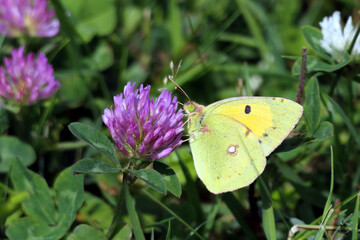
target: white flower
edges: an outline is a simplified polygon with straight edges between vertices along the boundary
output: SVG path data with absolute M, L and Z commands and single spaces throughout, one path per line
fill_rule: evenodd
M 335 11 L 332 16 L 328 17 L 324 17 L 322 21 L 319 23 L 321 27 L 321 31 L 323 36 L 323 38 L 320 42 L 322 48 L 333 57 L 338 60 L 344 55 L 344 53 L 350 46 L 355 34 L 356 28 L 354 28 L 352 21 L 352 17 L 350 16 L 347 21 L 344 28 L 342 30 L 340 13 L 339 11 Z M 357 38 L 356 42 L 352 51 L 353 58 L 360 54 L 360 38 Z

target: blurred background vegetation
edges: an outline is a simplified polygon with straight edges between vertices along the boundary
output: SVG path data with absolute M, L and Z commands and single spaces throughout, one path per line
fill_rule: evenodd
M 172 73 L 169 67 L 170 60 L 177 64 L 182 61 L 181 67 L 175 80 L 185 90 L 192 100 L 204 105 L 226 98 L 245 95 L 247 87 L 254 95 L 283 97 L 295 100 L 299 76 L 291 68 L 301 54 L 302 47 L 307 46 L 309 55 L 316 55 L 303 36 L 302 27 L 310 25 L 319 28 L 319 22 L 337 10 L 341 11 L 344 21 L 351 15 L 355 24 L 359 21 L 359 1 L 347 0 L 328 1 L 322 0 L 242 0 L 230 1 L 202 0 L 192 1 L 170 0 L 166 1 L 64 0 L 50 0 L 61 23 L 61 33 L 54 38 L 6 39 L 2 48 L 1 57 L 8 55 L 15 46 L 26 44 L 28 50 L 44 51 L 54 68 L 56 79 L 62 84 L 59 92 L 51 99 L 30 107 L 27 114 L 36 120 L 29 121 L 28 129 L 36 129 L 39 123 L 36 119 L 42 111 L 49 111 L 44 129 L 45 135 L 39 137 L 36 145 L 32 141 L 33 131 L 21 139 L 32 144 L 36 152 L 36 161 L 28 167 L 44 177 L 51 187 L 60 171 L 82 158 L 94 156 L 99 157 L 94 150 L 75 140 L 67 128 L 68 123 L 79 121 L 95 126 L 110 138 L 109 130 L 103 125 L 101 117 L 103 110 L 112 104 L 112 97 L 120 93 L 128 81 L 152 85 L 152 95 L 157 96 L 161 88 L 171 89 L 181 102 L 188 101 L 182 94 L 174 90 L 174 84 L 163 80 Z M 335 177 L 331 201 L 340 203 L 335 225 L 353 226 L 354 198 L 359 190 L 360 168 L 359 153 L 360 103 L 358 67 L 360 62 L 353 62 L 340 72 L 317 72 L 319 90 L 316 94 L 329 94 L 334 81 L 338 84 L 331 96 L 343 112 L 339 111 L 323 97 L 321 103 L 320 119 L 331 122 L 334 128 L 334 136 L 310 142 L 309 127 L 302 118 L 298 129 L 307 141 L 292 151 L 271 155 L 262 178 L 267 186 L 271 199 L 266 199 L 260 189 L 258 181 L 249 187 L 237 191 L 216 196 L 208 192 L 196 175 L 189 147 L 186 142 L 174 153 L 162 161 L 173 167 L 182 184 L 182 196 L 178 198 L 170 194 L 163 196 L 137 182 L 131 190 L 136 202 L 136 209 L 146 237 L 150 238 L 152 230 L 156 239 L 165 239 L 169 229 L 171 239 L 196 239 L 189 229 L 176 218 L 170 209 L 199 232 L 206 239 L 257 239 L 270 238 L 266 229 L 266 209 L 271 209 L 275 216 L 276 239 L 286 239 L 292 224 L 310 224 L 323 215 L 331 184 L 331 157 L 330 145 L 333 145 Z M 119 175 L 100 174 L 85 176 L 85 203 L 80 209 L 73 227 L 82 222 L 106 231 L 110 224 L 113 208 L 120 184 Z M 15 132 L 11 117 L 7 117 L 8 124 L 7 135 Z M 7 173 L 3 173 L 0 178 L 6 186 Z M 351 73 L 352 78 L 344 78 L 345 73 Z M 129 221 L 126 215 L 123 220 Z

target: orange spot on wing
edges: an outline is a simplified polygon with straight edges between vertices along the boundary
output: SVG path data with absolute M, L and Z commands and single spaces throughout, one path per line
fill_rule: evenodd
M 205 124 L 204 128 L 203 128 L 198 131 L 205 133 L 206 132 L 211 133 L 211 130 L 209 129 L 208 128 Z

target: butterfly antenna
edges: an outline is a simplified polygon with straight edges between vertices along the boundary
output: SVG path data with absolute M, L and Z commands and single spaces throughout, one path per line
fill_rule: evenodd
M 176 77 L 178 73 L 182 63 L 182 58 L 179 63 L 176 71 L 174 77 Z
M 178 90 L 188 98 L 188 99 L 190 103 L 191 101 L 189 97 L 186 93 L 176 82 L 173 78 L 173 77 L 169 75 L 168 78 L 168 79 L 174 83 L 177 87 L 175 88 Z

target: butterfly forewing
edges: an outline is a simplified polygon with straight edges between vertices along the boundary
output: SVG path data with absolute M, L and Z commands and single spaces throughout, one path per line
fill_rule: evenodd
M 283 141 L 295 126 L 302 114 L 303 110 L 301 105 L 288 99 L 271 97 L 238 97 L 217 102 L 206 107 L 204 113 L 205 115 L 204 120 L 215 115 L 224 115 L 244 126 L 254 133 L 263 150 L 264 155 L 267 156 Z

